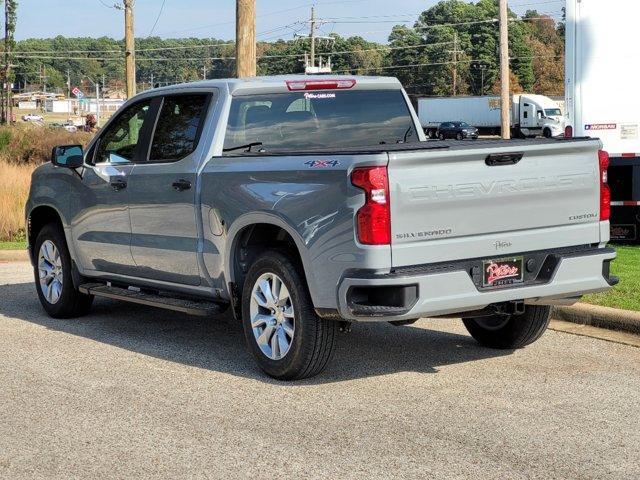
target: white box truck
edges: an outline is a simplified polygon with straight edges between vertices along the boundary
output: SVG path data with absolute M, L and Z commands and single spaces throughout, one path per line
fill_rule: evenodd
M 600 0 L 566 0 L 566 62 L 565 89 L 567 117 L 566 136 L 582 136 L 599 137 L 610 156 L 609 179 L 612 197 L 611 228 L 611 238 L 620 241 L 640 242 L 640 96 L 636 93 L 637 82 L 640 77 L 640 58 L 637 25 L 640 18 L 640 2 L 636 0 L 617 0 L 611 3 Z
M 495 135 L 500 134 L 501 123 L 500 114 L 500 96 L 459 96 L 457 97 L 428 97 L 418 98 L 417 102 L 419 119 L 426 135 L 431 138 L 435 138 L 440 124 L 444 122 L 463 121 L 477 128 L 481 134 Z M 514 94 L 511 98 L 511 124 L 513 136 L 518 138 L 541 136 L 550 137 L 562 135 L 564 131 L 564 117 L 557 102 L 543 95 L 525 94 Z

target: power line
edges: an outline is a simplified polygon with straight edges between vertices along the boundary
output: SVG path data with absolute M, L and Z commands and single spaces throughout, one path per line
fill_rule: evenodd
M 448 61 L 444 62 L 440 62 L 422 63 L 402 65 L 396 65 L 380 67 L 364 67 L 362 70 L 367 71 L 372 70 L 376 71 L 381 70 L 402 69 L 407 68 L 415 68 L 427 66 L 435 66 L 450 65 L 454 63 L 453 61 Z M 537 56 L 509 57 L 509 61 L 514 60 L 544 58 L 562 58 L 563 55 L 539 55 Z M 484 61 L 480 59 L 469 59 L 465 60 L 458 60 L 457 63 L 471 63 Z M 355 70 L 361 70 L 360 68 L 354 68 L 350 69 L 346 69 L 334 72 L 335 73 L 350 73 Z
M 386 46 L 374 48 L 349 50 L 321 52 L 321 55 L 329 56 L 353 53 L 380 51 L 389 51 L 424 48 L 422 47 L 428 47 L 448 45 L 454 43 L 453 41 L 442 42 L 426 43 L 416 45 L 402 46 Z M 205 56 L 201 57 L 181 57 L 177 58 L 163 57 L 138 57 L 136 61 L 190 61 L 213 60 L 226 60 L 235 59 L 235 57 L 210 57 Z M 53 56 L 26 56 L 18 55 L 18 58 L 29 59 L 77 60 L 120 60 L 120 57 L 75 57 Z M 296 53 L 294 54 L 281 54 L 263 55 L 259 57 L 260 59 L 275 58 L 290 58 L 303 57 L 305 53 Z
M 98 0 L 100 4 L 102 4 L 104 7 L 112 9 L 116 9 L 117 7 L 114 5 L 110 5 L 105 2 L 102 0 Z
M 165 6 L 166 0 L 162 0 L 162 3 L 159 12 L 153 25 L 149 34 L 150 37 L 153 33 L 163 12 Z

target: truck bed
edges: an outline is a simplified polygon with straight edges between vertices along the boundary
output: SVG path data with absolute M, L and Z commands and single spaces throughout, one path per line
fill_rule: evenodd
M 281 150 L 254 151 L 248 152 L 239 151 L 234 153 L 227 153 L 226 156 L 246 156 L 250 155 L 263 156 L 291 156 L 314 155 L 346 155 L 369 154 L 433 150 L 443 150 L 456 151 L 506 147 L 516 150 L 520 147 L 529 147 L 541 145 L 552 145 L 560 143 L 574 143 L 594 140 L 589 137 L 574 137 L 572 138 L 557 138 L 521 139 L 506 140 L 500 139 L 488 139 L 463 141 L 451 140 L 446 141 L 436 140 L 429 140 L 421 142 L 394 144 L 385 144 L 362 147 L 342 147 L 338 148 L 326 147 L 319 149 Z

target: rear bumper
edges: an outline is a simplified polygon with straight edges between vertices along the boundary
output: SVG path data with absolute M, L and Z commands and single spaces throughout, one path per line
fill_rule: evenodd
M 582 248 L 572 251 L 566 248 L 562 251 L 534 252 L 529 254 L 552 256 L 556 259 L 553 272 L 543 278 L 538 271 L 538 278 L 524 284 L 490 289 L 480 289 L 472 277 L 469 266 L 474 264 L 475 260 L 453 262 L 449 265 L 417 267 L 413 270 L 421 273 L 409 274 L 395 273 L 380 275 L 354 272 L 341 281 L 338 291 L 339 314 L 342 318 L 353 321 L 383 321 L 412 319 L 431 316 L 448 315 L 484 309 L 494 304 L 522 300 L 529 304 L 551 305 L 573 303 L 583 294 L 605 291 L 618 281 L 609 275 L 609 262 L 616 257 L 615 249 L 607 248 Z M 376 305 L 383 297 L 391 299 L 383 305 Z M 367 297 L 366 291 L 376 292 Z

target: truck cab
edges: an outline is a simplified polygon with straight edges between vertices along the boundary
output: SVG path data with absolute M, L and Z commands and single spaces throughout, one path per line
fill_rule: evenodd
M 541 135 L 547 138 L 559 136 L 564 133 L 565 120 L 561 110 L 556 102 L 549 98 L 543 95 L 527 94 L 513 95 L 512 106 L 514 123 L 518 121 L 519 136 L 532 137 Z

